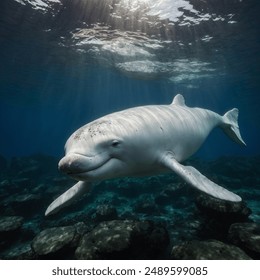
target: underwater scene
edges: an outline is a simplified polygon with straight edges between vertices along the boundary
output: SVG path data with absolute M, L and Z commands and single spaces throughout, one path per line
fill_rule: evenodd
M 98 260 L 112 259 L 235 260 L 260 259 L 260 52 L 260 2 L 255 0 L 41 0 L 0 0 L 0 259 L 11 260 L 75 259 Z

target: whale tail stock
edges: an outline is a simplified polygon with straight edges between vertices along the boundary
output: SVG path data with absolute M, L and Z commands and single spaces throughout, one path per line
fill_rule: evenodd
M 222 116 L 220 126 L 225 133 L 225 134 L 229 136 L 232 140 L 241 145 L 246 146 L 246 144 L 243 140 L 240 133 L 238 123 L 238 119 L 239 111 L 237 108 L 233 108 L 233 109 L 229 111 Z M 177 94 L 174 98 L 171 104 L 173 105 L 186 106 L 184 97 L 181 94 Z
M 240 133 L 238 123 L 238 118 L 239 110 L 236 108 L 235 108 L 224 114 L 224 115 L 222 118 L 223 121 L 220 126 L 225 133 L 227 135 L 234 141 L 239 144 L 242 145 L 246 146 L 246 144 L 243 140 Z

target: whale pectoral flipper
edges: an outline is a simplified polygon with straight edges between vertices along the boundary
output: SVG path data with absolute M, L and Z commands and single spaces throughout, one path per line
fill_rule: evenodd
M 213 182 L 203 175 L 196 169 L 193 167 L 189 166 L 185 166 L 176 161 L 173 154 L 169 153 L 163 158 L 162 162 L 165 166 L 173 171 L 181 177 L 189 184 L 195 188 L 209 195 L 219 199 L 235 202 L 239 202 L 242 200 L 241 197 L 229 191 Z
M 55 213 L 59 211 L 60 209 L 69 205 L 75 200 L 77 199 L 85 193 L 90 191 L 90 184 L 89 182 L 79 181 L 79 182 L 69 189 L 64 193 L 61 195 L 50 204 L 45 213 L 45 216 L 47 216 Z

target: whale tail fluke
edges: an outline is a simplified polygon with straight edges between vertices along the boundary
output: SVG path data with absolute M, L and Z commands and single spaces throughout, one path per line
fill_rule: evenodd
M 236 108 L 233 109 L 224 114 L 223 119 L 223 123 L 219 126 L 222 128 L 226 135 L 227 135 L 234 141 L 241 145 L 247 146 L 246 145 L 246 144 L 243 140 L 240 133 L 238 123 L 238 118 L 239 110 Z

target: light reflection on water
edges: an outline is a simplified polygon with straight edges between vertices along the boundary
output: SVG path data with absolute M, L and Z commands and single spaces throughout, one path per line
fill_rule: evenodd
M 24 153 L 33 148 L 55 151 L 72 131 L 88 121 L 114 111 L 140 105 L 159 104 L 168 104 L 177 93 L 182 93 L 190 106 L 200 106 L 221 113 L 235 106 L 240 109 L 241 132 L 246 131 L 245 136 L 252 153 L 257 149 L 254 136 L 259 129 L 259 93 L 259 66 L 256 62 L 259 55 L 256 37 L 258 26 L 254 16 L 255 8 L 248 3 L 231 0 L 227 5 L 215 4 L 211 1 L 184 0 L 174 1 L 159 1 L 102 0 L 98 1 L 90 0 L 81 1 L 45 0 L 38 1 L 14 0 L 8 1 L 2 13 L 0 25 L 1 55 L 2 68 L 0 68 L 1 80 L 0 89 L 1 129 L 11 139 L 17 139 L 12 127 L 17 127 L 23 139 Z M 10 141 L 3 139 L 2 151 L 14 154 L 23 148 L 11 148 Z M 31 144 L 34 138 L 29 137 L 32 126 L 37 141 Z M 50 130 L 55 130 L 54 137 L 45 137 Z M 13 10 L 18 7 L 22 10 L 14 17 Z M 8 115 L 8 122 L 4 121 Z

